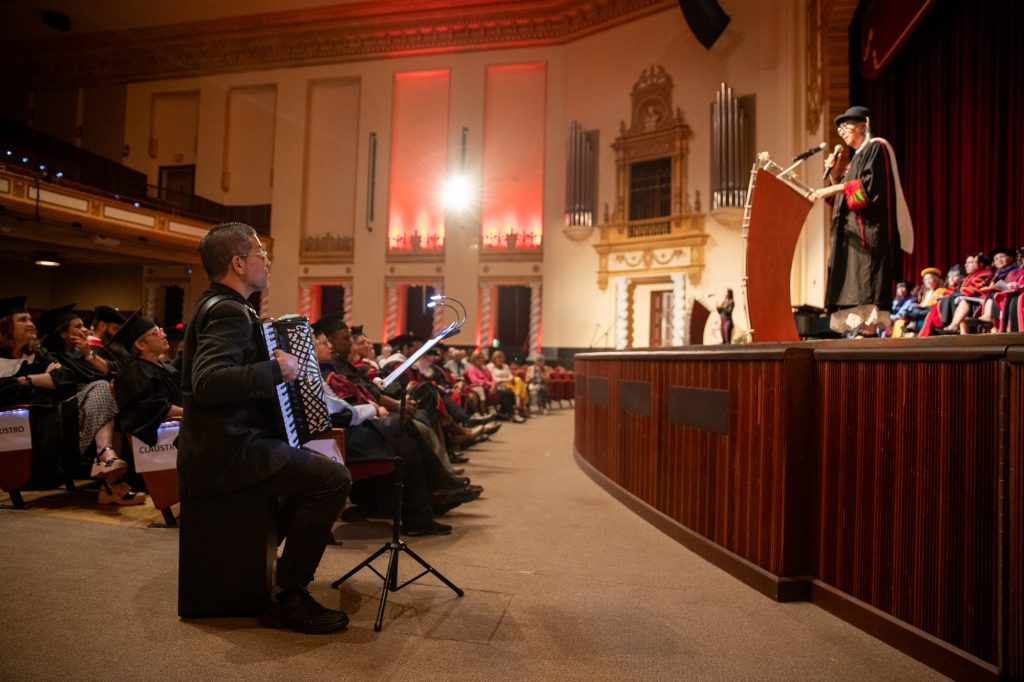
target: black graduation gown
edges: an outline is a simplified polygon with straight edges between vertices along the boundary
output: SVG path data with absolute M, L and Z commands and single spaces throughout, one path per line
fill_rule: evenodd
M 82 463 L 79 458 L 77 428 L 78 420 L 77 403 L 74 397 L 77 390 L 77 380 L 73 371 L 64 366 L 49 373 L 56 387 L 52 390 L 34 386 L 21 386 L 16 379 L 21 376 L 44 374 L 48 366 L 58 360 L 41 348 L 35 354 L 31 362 L 23 363 L 13 376 L 0 379 L 0 406 L 26 404 L 30 406 L 29 412 L 33 453 L 32 476 L 28 488 L 45 488 L 58 485 L 67 478 L 82 475 Z
M 115 389 L 121 424 L 125 430 L 152 447 L 157 443 L 158 429 L 172 406 L 182 404 L 180 377 L 175 367 L 163 362 L 152 362 L 139 358 L 134 358 L 123 366 L 115 384 Z
M 873 304 L 887 310 L 891 301 L 895 276 L 899 263 L 900 241 L 896 223 L 895 185 L 891 160 L 883 143 L 867 141 L 854 156 L 843 180 L 849 182 L 859 179 L 868 204 L 857 211 L 851 210 L 844 194 L 834 198 L 831 232 L 831 252 L 825 302 L 828 309 L 832 310 L 860 305 Z

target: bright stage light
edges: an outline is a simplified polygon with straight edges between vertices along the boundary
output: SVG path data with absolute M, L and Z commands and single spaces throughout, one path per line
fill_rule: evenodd
M 442 197 L 444 205 L 448 210 L 463 211 L 471 205 L 473 198 L 473 187 L 469 178 L 463 175 L 457 175 L 449 178 L 444 188 Z

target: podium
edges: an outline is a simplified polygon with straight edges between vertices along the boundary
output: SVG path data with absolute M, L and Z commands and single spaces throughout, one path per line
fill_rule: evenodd
M 748 199 L 743 225 L 745 244 L 745 264 L 744 283 L 749 321 L 753 339 L 758 342 L 779 342 L 798 341 L 799 337 L 793 313 L 790 292 L 791 270 L 795 248 L 807 216 L 813 204 L 809 197 L 815 191 L 798 180 L 789 169 L 783 169 L 769 159 L 766 153 L 762 153 L 752 169 Z

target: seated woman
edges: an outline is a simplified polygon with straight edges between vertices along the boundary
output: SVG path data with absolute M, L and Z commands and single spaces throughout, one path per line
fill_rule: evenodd
M 963 317 L 956 319 L 960 302 L 963 297 L 975 298 L 984 287 L 988 286 L 992 279 L 991 262 L 987 254 L 978 253 L 967 256 L 964 263 L 965 276 L 955 289 L 952 289 L 939 299 L 929 312 L 924 321 L 919 335 L 923 337 L 935 334 L 958 332 L 960 323 L 969 310 L 962 313 Z
M 903 306 L 899 312 L 893 318 L 893 329 L 892 336 L 896 338 L 914 336 L 918 328 L 940 296 L 947 292 L 946 288 L 941 286 L 941 272 L 938 268 L 930 267 L 921 271 L 922 285 L 916 291 L 911 304 Z
M 964 297 L 956 305 L 951 324 L 944 331 L 954 333 L 969 334 L 980 329 L 991 330 L 993 315 L 998 310 L 993 307 L 993 299 L 996 293 L 1007 290 L 1009 286 L 1008 281 L 1017 282 L 1020 266 L 1015 262 L 1013 249 L 998 248 L 991 252 L 992 266 L 995 271 L 989 283 L 978 290 L 975 296 Z
M 77 452 L 83 455 L 94 442 L 97 455 L 91 469 L 91 475 L 104 483 L 99 498 L 100 503 L 130 505 L 143 504 L 146 495 L 133 493 L 118 482 L 127 469 L 127 463 L 118 458 L 110 445 L 113 434 L 113 419 L 116 409 L 108 381 L 93 377 L 94 381 L 82 383 L 79 371 L 69 361 L 71 354 L 52 355 L 38 343 L 37 328 L 25 307 L 26 297 L 14 297 L 0 302 L 0 405 L 24 403 L 39 407 L 52 407 L 64 399 L 75 396 L 78 408 L 77 429 Z M 64 347 L 73 339 L 78 361 L 95 364 L 98 378 L 101 359 L 94 359 L 78 317 L 66 306 L 43 315 L 41 324 L 67 329 L 75 319 L 78 323 L 75 334 L 64 332 L 68 340 Z M 49 463 L 52 452 L 37 452 L 36 456 L 49 474 L 45 483 L 55 483 L 54 478 L 75 476 L 79 473 L 57 463 Z M 54 446 L 59 450 L 59 443 L 51 443 L 47 448 Z M 59 331 L 54 338 L 62 338 Z
M 529 416 L 529 393 L 523 379 L 513 373 L 510 366 L 506 362 L 504 351 L 496 350 L 491 357 L 491 361 L 487 366 L 495 380 L 500 384 L 512 392 L 515 397 L 515 414 L 523 419 Z
M 998 323 L 995 329 L 999 332 L 1021 332 L 1024 318 L 1024 278 L 1024 247 L 1017 250 L 1016 261 L 1021 267 L 1013 281 L 1007 280 L 1007 290 L 999 292 L 994 296 L 994 310 L 999 315 L 993 315 Z
M 173 366 L 159 359 L 169 348 L 169 343 L 162 328 L 153 321 L 140 315 L 138 311 L 125 322 L 112 339 L 133 358 L 122 367 L 115 386 L 115 390 L 121 423 L 124 430 L 151 446 L 156 445 L 158 440 L 158 429 L 163 421 L 182 416 L 182 398 L 179 373 Z
M 530 396 L 530 403 L 538 406 L 544 416 L 549 414 L 549 390 L 548 381 L 551 369 L 545 364 L 545 358 L 542 353 L 536 352 L 533 357 L 533 363 L 527 368 L 526 377 L 526 383 Z
M 483 354 L 479 350 L 473 352 L 470 358 L 470 364 L 464 374 L 464 379 L 468 388 L 475 391 L 481 396 L 484 405 L 499 405 L 498 411 L 500 418 L 511 419 L 519 424 L 526 420 L 515 413 L 515 404 L 516 398 L 510 389 L 498 383 L 487 366 Z

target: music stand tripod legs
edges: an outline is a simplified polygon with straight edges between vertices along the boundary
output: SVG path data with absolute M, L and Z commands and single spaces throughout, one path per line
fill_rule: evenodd
M 403 478 L 403 466 L 401 457 L 394 457 L 395 468 L 394 473 L 395 498 L 392 527 L 392 538 L 374 553 L 358 565 L 331 584 L 333 589 L 367 566 L 384 581 L 374 629 L 379 633 L 382 629 L 383 618 L 389 592 L 396 592 L 428 574 L 432 574 L 455 592 L 459 598 L 465 595 L 463 591 L 408 547 L 400 536 Z M 421 573 L 399 585 L 398 580 L 399 554 L 404 552 L 421 565 L 424 569 Z M 382 575 L 371 563 L 386 552 L 389 553 L 387 573 Z

